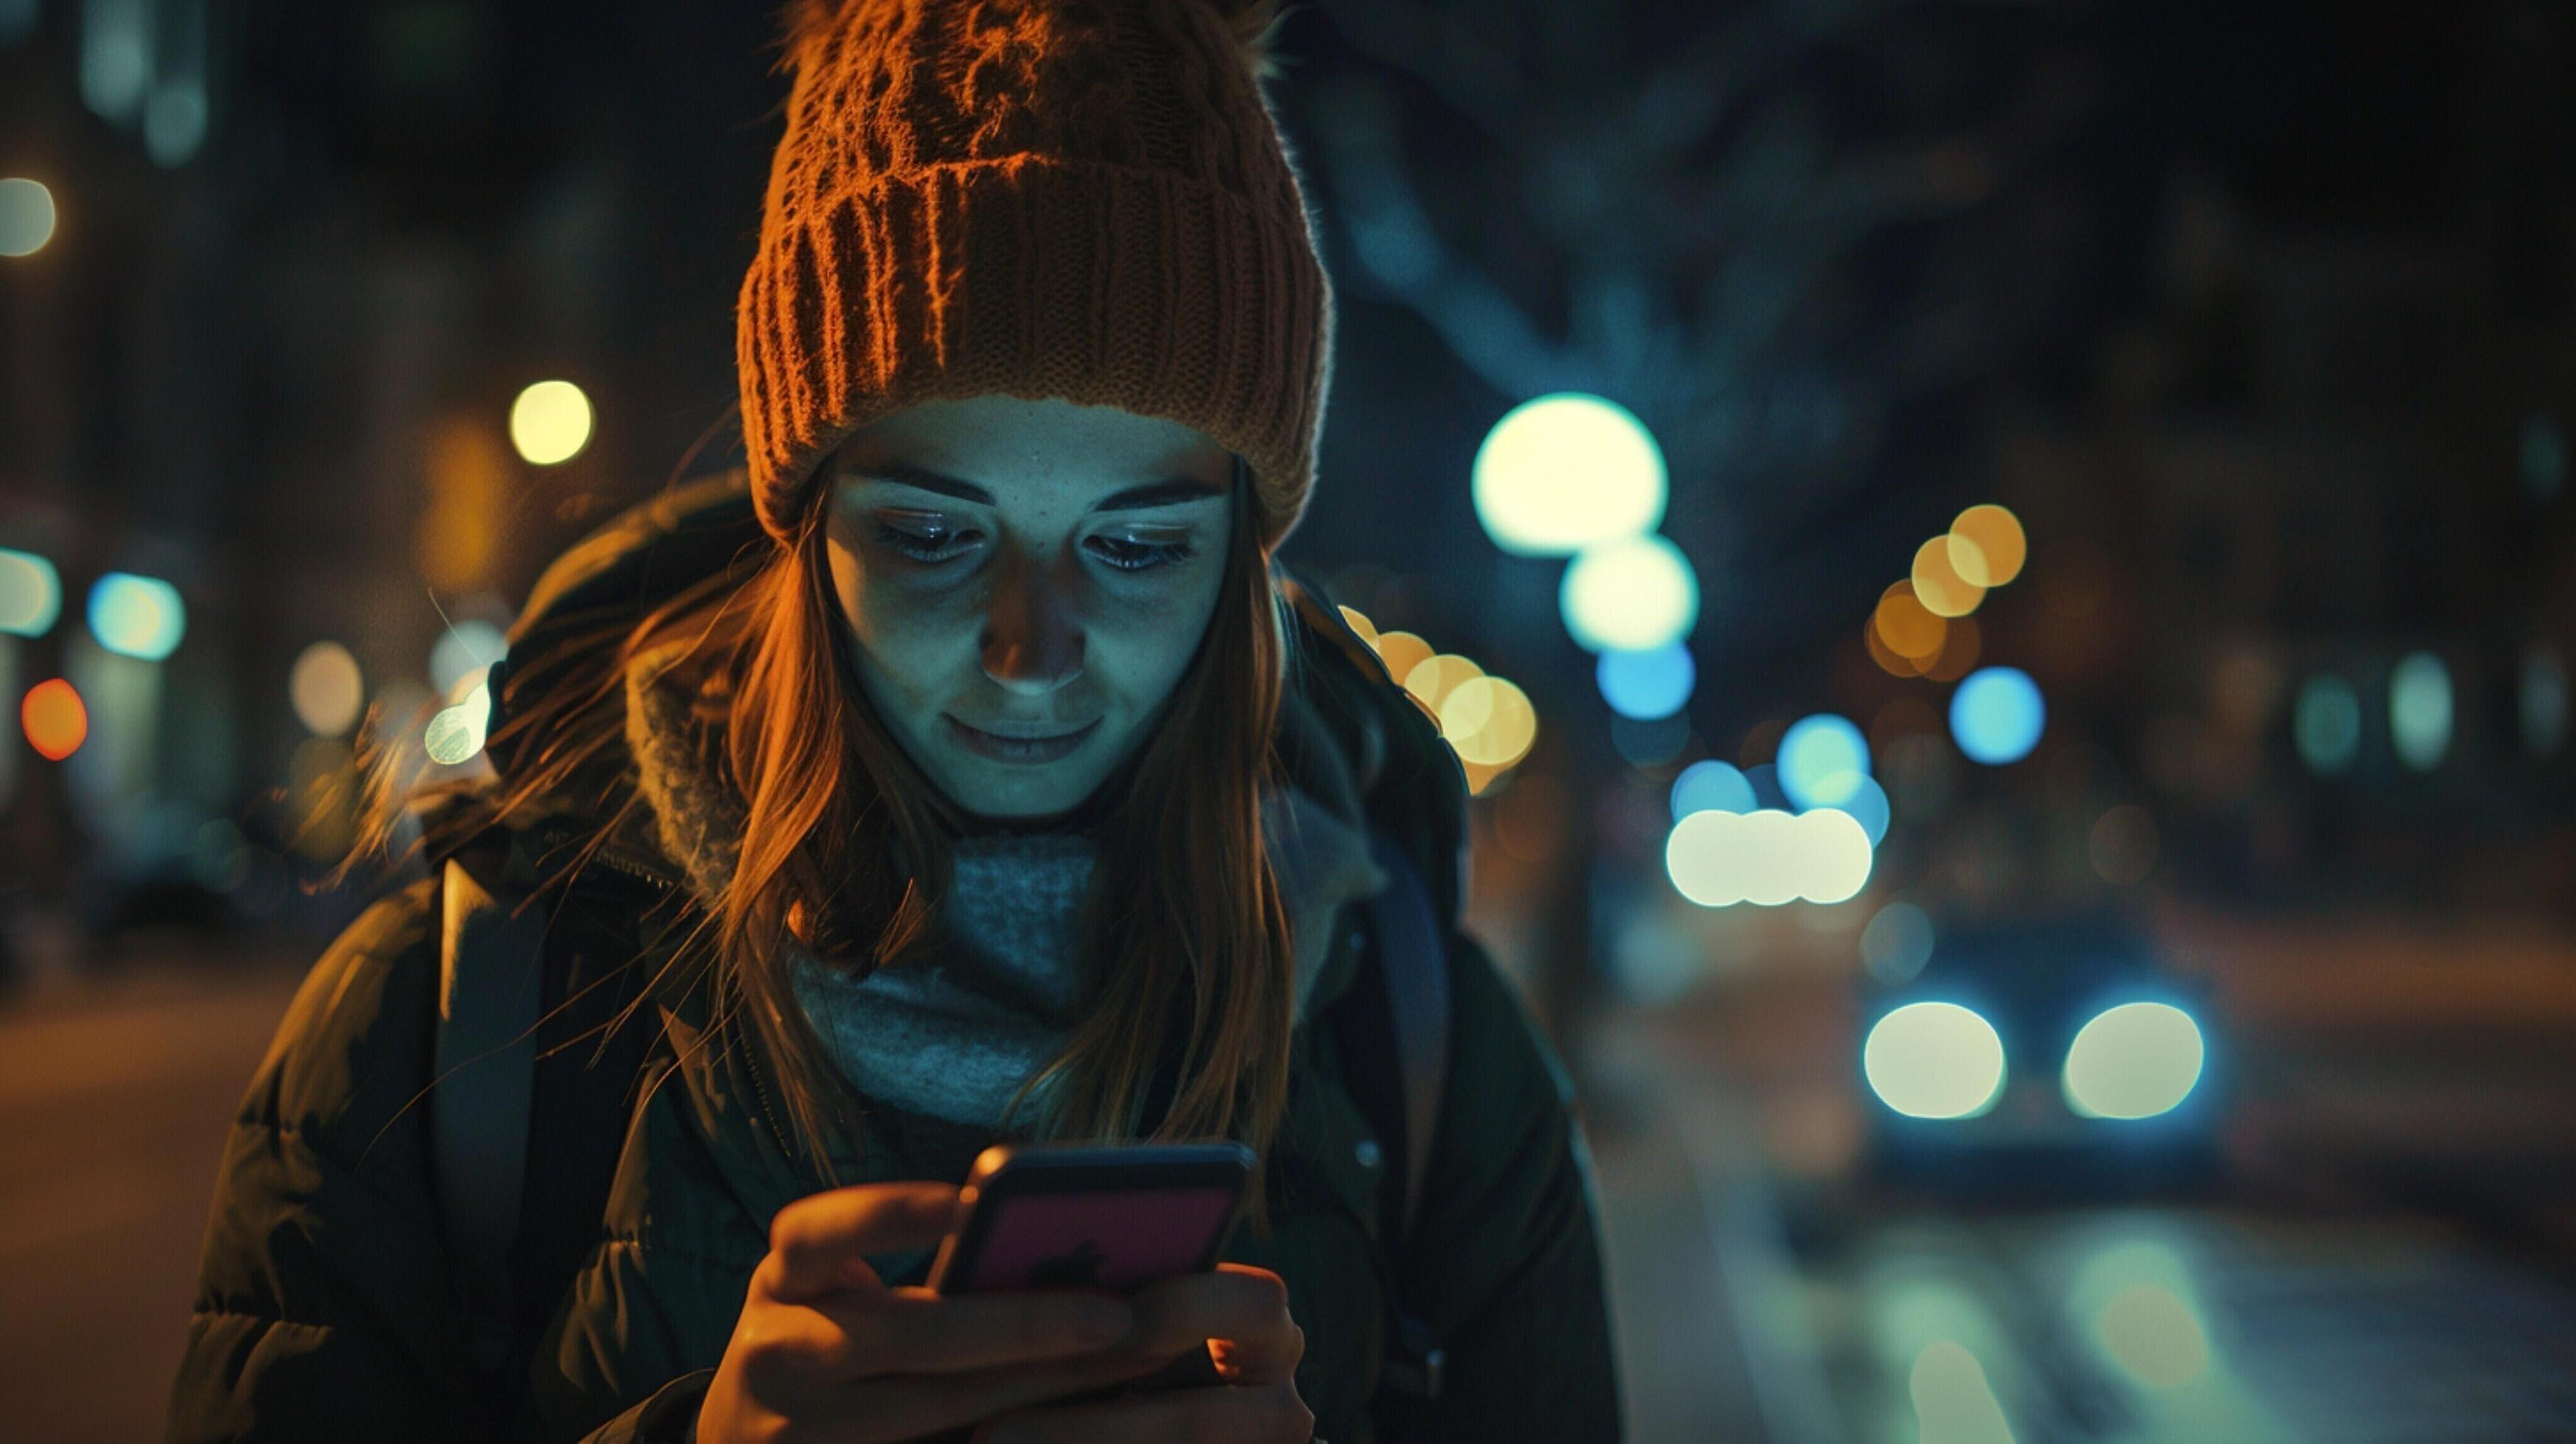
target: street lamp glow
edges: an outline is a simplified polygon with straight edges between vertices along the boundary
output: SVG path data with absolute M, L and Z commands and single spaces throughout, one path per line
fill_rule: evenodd
M 1698 618 L 1698 583 L 1680 549 L 1661 535 L 1648 535 L 1609 542 L 1586 550 L 1569 565 L 1560 590 L 1561 615 L 1573 639 L 1588 650 L 1650 651 L 1684 638 Z
M 2176 1108 L 2196 1086 L 2205 1064 L 2205 1046 L 2200 1029 L 2184 1011 L 2164 1003 L 2138 1002 L 2111 1007 L 2085 1024 L 2071 1044 L 2063 1071 L 2063 1087 L 2070 1109 L 2087 1117 L 2128 1120 L 2149 1118 Z
M 2429 652 L 2416 652 L 2401 661 L 2392 674 L 2390 693 L 2391 741 L 2401 761 L 2414 770 L 2427 771 L 2438 765 L 2450 746 L 2453 727 L 2453 688 L 2448 670 L 2439 657 Z
M 1863 1050 L 1864 1074 L 1873 1092 L 1892 1110 L 1910 1117 L 1943 1120 L 1971 1118 L 1990 1110 L 2002 1091 L 2007 1067 L 2001 1037 L 1987 1020 L 1969 1008 L 1946 1002 L 1918 1002 L 1897 1008 L 1880 1019 L 1869 1032 Z
M 527 462 L 545 467 L 569 461 L 583 450 L 593 434 L 593 409 L 580 387 L 566 380 L 548 380 L 534 383 L 521 392 L 511 410 L 508 426 L 514 447 Z
M 0 632 L 30 637 L 40 636 L 50 629 L 59 615 L 61 596 L 58 574 L 49 560 L 39 555 L 0 547 Z
M 1782 735 L 1777 764 L 1781 789 L 1791 803 L 1801 809 L 1835 806 L 1857 795 L 1871 768 L 1869 749 L 1861 730 L 1849 720 L 1834 714 L 1815 714 L 1799 720 Z
M 98 579 L 88 597 L 88 621 L 96 640 L 108 651 L 148 661 L 161 661 L 171 654 L 184 636 L 186 624 L 185 606 L 176 588 L 164 580 L 111 571 Z
M 57 211 L 50 190 L 40 182 L 22 177 L 0 178 L 0 257 L 17 258 L 34 254 L 46 245 L 56 229 Z
M 1665 460 L 1650 431 L 1627 409 L 1598 396 L 1568 392 L 1540 397 L 1513 409 L 1496 424 L 1481 445 L 1473 466 L 1472 497 L 1479 519 L 1498 548 L 1519 555 L 1568 555 L 1596 545 L 1653 531 L 1664 515 L 1668 482 Z
M 2012 667 L 1987 667 L 1967 676 L 1953 696 L 1950 717 L 1955 742 L 1968 758 L 1987 765 L 2005 765 L 2025 758 L 2037 744 L 2044 728 L 2045 706 L 2039 689 L 2029 675 Z

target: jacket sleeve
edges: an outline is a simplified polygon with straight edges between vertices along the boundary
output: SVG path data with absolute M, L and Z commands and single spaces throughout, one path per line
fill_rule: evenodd
M 224 1146 L 184 1351 L 169 1403 L 169 1440 L 458 1440 L 501 1438 L 465 1349 L 438 1227 L 426 1105 L 439 973 L 436 883 L 424 881 L 372 905 L 326 952 L 305 978 L 252 1079 Z M 603 1427 L 593 1437 L 608 1440 L 686 1439 L 694 1424 L 694 1401 L 683 1380 Z
M 1442 1392 L 1427 1402 L 1382 1392 L 1375 1411 L 1381 1437 L 1391 1439 L 1596 1441 L 1621 1438 L 1621 1411 L 1599 1243 L 1592 1167 L 1576 1115 L 1568 1075 L 1482 947 L 1462 934 L 1451 935 L 1453 1010 L 1451 1070 L 1420 1212 L 1403 1264 L 1405 1296 L 1430 1325 L 1445 1358 Z

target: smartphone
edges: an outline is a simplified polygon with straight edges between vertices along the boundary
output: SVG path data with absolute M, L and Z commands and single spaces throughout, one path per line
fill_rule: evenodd
M 961 1190 L 964 1218 L 943 1241 L 927 1277 L 928 1286 L 943 1295 L 1063 1287 L 1128 1293 L 1160 1280 L 1213 1270 L 1256 1159 L 1251 1149 L 1237 1141 L 1181 1144 L 1083 1145 L 995 1145 L 979 1155 Z

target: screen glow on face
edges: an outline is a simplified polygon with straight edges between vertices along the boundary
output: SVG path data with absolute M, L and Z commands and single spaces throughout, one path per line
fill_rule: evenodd
M 996 396 L 920 404 L 859 431 L 825 462 L 831 571 L 861 684 L 875 710 L 918 766 L 964 810 L 980 816 L 1036 820 L 1075 809 L 1148 738 L 1196 653 L 1216 607 L 1233 505 L 1233 456 L 1203 434 L 1170 420 L 1069 402 Z

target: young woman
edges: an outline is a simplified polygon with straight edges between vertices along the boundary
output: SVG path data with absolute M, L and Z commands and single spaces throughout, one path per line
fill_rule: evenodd
M 379 901 L 314 968 L 255 1078 L 228 1147 L 171 1422 L 172 1438 L 883 1439 L 1605 1439 L 1620 1428 L 1587 1167 L 1562 1074 L 1480 948 L 1454 928 L 1464 783 L 1425 719 L 1330 613 L 1270 561 L 1304 507 L 1326 385 L 1330 303 L 1297 184 L 1258 88 L 1263 15 L 1209 0 L 813 0 L 790 13 L 792 89 L 738 331 L 748 474 L 648 510 L 566 554 L 514 634 L 487 782 L 415 802 L 428 850 L 542 911 L 550 1009 L 537 1041 L 618 1061 L 534 1102 L 530 1177 L 578 1180 L 540 1202 L 571 1224 L 515 1237 L 506 1347 L 479 1348 L 457 1286 L 458 1220 L 442 1217 L 424 1098 L 469 1076 L 435 1068 L 448 868 Z M 1165 1140 L 1239 1139 L 1262 1161 L 1220 1269 L 1114 1299 L 1067 1291 L 943 1298 L 919 1286 L 973 1155 L 995 1140 Z M 1363 916 L 1391 874 L 1427 878 L 1451 985 L 1450 1076 L 1410 1232 L 1391 1229 L 1369 1060 L 1337 1026 L 1386 960 Z M 666 574 L 732 519 L 753 543 L 621 612 L 596 580 Z M 1182 1387 L 1130 1395 L 1103 1388 L 1196 1360 Z M 1440 1368 L 1390 1369 L 1425 1340 Z

